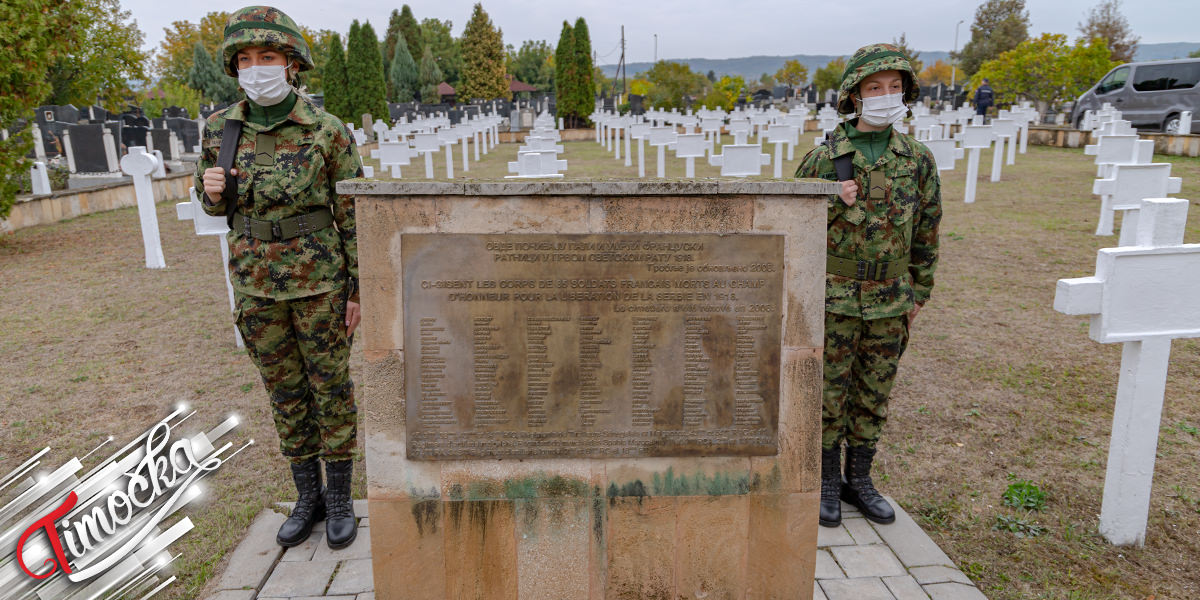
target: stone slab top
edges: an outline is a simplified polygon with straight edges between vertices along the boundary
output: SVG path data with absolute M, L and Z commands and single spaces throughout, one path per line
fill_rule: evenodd
M 336 193 L 354 195 L 415 196 L 695 196 L 722 195 L 821 195 L 838 194 L 840 187 L 839 183 L 816 179 L 802 179 L 782 181 L 754 181 L 727 179 L 689 179 L 644 181 L 622 180 L 530 181 L 478 180 L 460 182 L 442 181 L 404 181 L 357 178 L 336 183 Z

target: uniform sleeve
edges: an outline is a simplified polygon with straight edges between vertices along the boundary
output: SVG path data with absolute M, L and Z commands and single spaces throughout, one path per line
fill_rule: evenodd
M 336 193 L 336 182 L 362 176 L 362 165 L 354 140 L 347 126 L 341 124 L 335 131 L 331 150 L 332 160 L 327 161 L 328 168 L 327 179 L 330 183 L 330 197 L 333 198 L 332 207 L 335 222 L 341 237 L 349 277 L 350 292 L 349 301 L 359 302 L 357 244 L 354 197 L 350 195 L 340 195 Z
M 201 151 L 193 182 L 197 195 L 200 199 L 203 210 L 210 216 L 219 216 L 224 215 L 225 207 L 225 199 L 220 199 L 215 203 L 211 203 L 211 198 L 205 193 L 202 177 L 205 170 L 216 166 L 220 144 L 220 129 L 216 127 L 214 121 L 210 119 L 206 123 L 201 142 Z
M 915 302 L 921 305 L 929 299 L 934 282 L 934 273 L 937 265 L 939 240 L 938 233 L 942 212 L 940 193 L 940 178 L 931 154 L 926 151 L 920 158 L 922 171 L 919 206 L 917 211 L 911 248 L 909 269 L 912 276 Z

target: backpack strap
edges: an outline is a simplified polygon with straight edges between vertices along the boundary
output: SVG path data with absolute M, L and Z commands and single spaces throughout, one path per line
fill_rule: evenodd
M 853 164 L 852 165 L 853 153 L 848 153 L 841 156 L 833 157 L 832 160 L 839 183 L 840 182 L 854 179 Z M 832 131 L 826 137 L 824 144 L 829 147 L 831 153 L 833 149 L 832 136 Z
M 226 118 L 224 124 L 220 148 L 217 161 L 217 166 L 223 169 L 225 174 L 225 186 L 221 196 L 225 203 L 225 214 L 228 227 L 232 229 L 233 216 L 237 207 L 237 177 L 231 174 L 242 129 L 243 121 Z

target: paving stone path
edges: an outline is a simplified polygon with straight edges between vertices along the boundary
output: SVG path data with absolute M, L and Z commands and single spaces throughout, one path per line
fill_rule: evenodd
M 906 512 L 889 499 L 896 510 L 896 523 L 881 526 L 867 521 L 855 508 L 843 503 L 843 524 L 837 528 L 819 528 L 813 600 L 987 600 L 984 596 Z M 285 516 L 266 509 L 258 516 L 232 556 L 217 586 L 219 590 L 207 600 L 375 600 L 370 552 L 370 529 L 365 500 L 356 500 L 355 512 L 360 518 L 358 538 L 349 548 L 333 551 L 324 543 L 324 523 L 319 523 L 308 541 L 289 550 L 277 546 L 273 538 Z

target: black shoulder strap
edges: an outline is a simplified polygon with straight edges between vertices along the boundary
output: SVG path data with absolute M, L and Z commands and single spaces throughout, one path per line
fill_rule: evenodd
M 838 182 L 845 181 L 854 179 L 854 174 L 852 161 L 853 157 L 853 153 L 848 153 L 843 155 L 832 158 Z M 833 151 L 832 136 L 832 132 L 828 134 L 824 143 Z
M 232 230 L 232 217 L 237 207 L 237 177 L 231 174 L 235 159 L 243 123 L 241 120 L 226 118 L 224 124 L 220 148 L 216 165 L 225 171 L 225 187 L 222 193 L 222 197 L 225 202 L 225 213 L 228 225 Z

